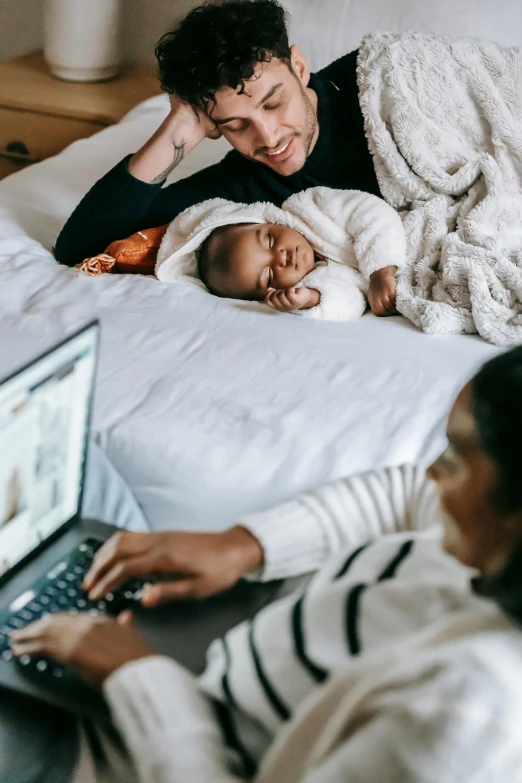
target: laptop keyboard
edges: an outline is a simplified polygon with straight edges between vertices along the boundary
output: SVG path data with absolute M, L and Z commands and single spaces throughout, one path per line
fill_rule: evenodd
M 10 647 L 9 635 L 12 630 L 21 628 L 48 614 L 64 612 L 72 614 L 87 612 L 94 616 L 107 614 L 116 615 L 125 607 L 138 601 L 145 583 L 155 580 L 134 580 L 127 583 L 118 590 L 106 595 L 103 600 L 91 601 L 81 586 L 97 552 L 105 542 L 90 538 L 82 543 L 66 557 L 49 570 L 47 574 L 10 605 L 16 604 L 16 610 L 0 614 L 0 658 L 9 662 L 13 657 Z M 23 655 L 16 659 L 21 666 L 33 672 L 59 679 L 64 675 L 65 670 L 63 666 L 45 657 Z

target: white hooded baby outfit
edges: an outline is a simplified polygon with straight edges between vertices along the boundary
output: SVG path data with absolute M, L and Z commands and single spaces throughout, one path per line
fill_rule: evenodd
M 376 196 L 358 191 L 336 190 L 325 187 L 316 187 L 293 195 L 279 208 L 269 203 L 239 204 L 219 198 L 209 200 L 185 210 L 170 225 L 162 241 L 158 254 L 156 272 L 158 279 L 165 282 L 189 283 L 206 289 L 198 274 L 197 251 L 208 236 L 218 227 L 242 223 L 271 223 L 291 227 L 303 235 L 317 253 L 327 260 L 320 263 L 299 283 L 318 290 L 321 295 L 320 303 L 311 309 L 298 311 L 302 316 L 332 320 L 354 320 L 364 314 L 370 274 L 389 265 L 404 268 L 406 260 L 406 239 L 401 219 L 396 211 Z

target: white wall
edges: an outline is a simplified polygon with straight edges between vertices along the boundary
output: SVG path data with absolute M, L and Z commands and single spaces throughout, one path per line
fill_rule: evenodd
M 386 30 L 412 29 L 473 35 L 493 39 L 505 44 L 522 44 L 522 0 L 283 0 L 283 4 L 292 12 L 291 37 L 304 48 L 313 68 L 321 67 L 335 57 L 356 47 L 364 33 L 375 29 Z M 123 7 L 122 37 L 124 58 L 128 62 L 155 62 L 153 51 L 156 41 L 193 7 L 204 0 L 121 0 Z M 44 0 L 0 0 L 0 61 L 42 47 L 42 23 Z
M 153 52 L 155 44 L 162 34 L 176 25 L 177 21 L 193 7 L 200 4 L 198 0 L 122 0 L 123 9 L 122 30 L 122 41 L 125 60 L 129 62 L 155 62 Z M 42 31 L 44 0 L 0 0 L 0 61 L 32 51 L 43 48 Z
M 123 49 L 126 60 L 130 62 L 147 62 L 151 63 L 155 61 L 153 51 L 155 45 L 163 33 L 175 27 L 178 20 L 184 16 L 191 8 L 200 5 L 203 0 L 123 0 L 124 9 L 123 22 Z
M 0 0 L 0 61 L 30 52 L 41 47 L 42 24 L 43 14 L 43 0 Z

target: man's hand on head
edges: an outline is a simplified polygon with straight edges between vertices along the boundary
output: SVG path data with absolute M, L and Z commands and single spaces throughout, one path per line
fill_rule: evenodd
M 267 305 L 276 310 L 282 312 L 292 312 L 297 310 L 310 309 L 318 305 L 320 301 L 320 294 L 317 290 L 302 286 L 283 289 L 269 289 L 265 301 Z
M 198 140 L 205 138 L 216 139 L 220 138 L 222 134 L 215 122 L 202 110 L 197 110 L 191 105 L 187 103 L 177 96 L 170 94 L 169 99 L 171 109 L 170 114 L 170 118 L 176 130 L 176 134 L 179 134 L 179 128 L 181 123 L 186 129 L 187 135 L 198 138 Z
M 370 277 L 370 283 L 368 293 L 368 298 L 371 309 L 374 314 L 378 316 L 385 316 L 397 314 L 396 305 L 396 266 L 387 266 L 373 273 Z
M 260 543 L 246 528 L 236 526 L 225 531 L 217 533 L 194 533 L 178 531 L 168 531 L 145 533 L 120 532 L 111 537 L 98 552 L 84 583 L 84 589 L 88 590 L 90 599 L 95 600 L 118 588 L 130 579 L 144 578 L 153 574 L 173 579 L 149 585 L 144 588 L 141 600 L 142 606 L 153 607 L 164 602 L 183 599 L 200 599 L 231 588 L 243 575 L 263 565 L 263 550 Z
M 161 184 L 171 173 L 204 138 L 219 138 L 221 134 L 214 121 L 209 118 L 204 112 L 195 110 L 192 105 L 184 101 L 176 95 L 172 94 L 168 96 L 171 109 L 168 115 L 154 134 L 130 159 L 128 163 L 129 173 L 134 177 L 150 184 Z

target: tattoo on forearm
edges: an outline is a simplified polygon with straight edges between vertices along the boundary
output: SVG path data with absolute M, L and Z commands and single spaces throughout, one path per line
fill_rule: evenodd
M 173 141 L 174 151 L 174 158 L 171 164 L 162 172 L 153 179 L 150 184 L 158 184 L 168 177 L 168 176 L 179 164 L 184 158 L 185 142 L 183 141 L 178 145 Z

